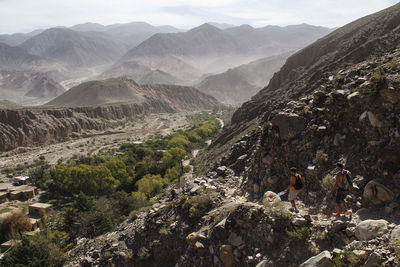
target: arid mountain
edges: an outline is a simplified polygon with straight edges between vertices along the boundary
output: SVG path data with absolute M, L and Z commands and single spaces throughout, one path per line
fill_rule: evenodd
M 153 35 L 157 33 L 171 33 L 180 32 L 180 30 L 171 26 L 153 26 L 147 23 L 143 22 L 130 22 L 132 23 L 120 24 L 115 24 L 104 26 L 100 24 L 96 23 L 89 23 L 79 24 L 72 27 L 70 29 L 83 32 L 96 31 L 100 32 L 104 32 L 108 34 L 114 38 L 114 39 L 126 44 L 127 47 L 132 48 L 136 46 L 147 39 Z
M 225 23 L 211 22 L 209 22 L 207 23 L 222 30 L 224 30 L 230 28 L 236 27 L 236 25 Z
M 199 75 L 200 71 L 183 61 L 176 57 L 172 56 L 170 56 L 160 59 L 142 58 L 137 61 L 129 61 L 121 63 L 118 63 L 114 65 L 100 75 L 100 78 L 127 77 L 136 81 L 144 80 L 147 75 L 152 75 L 153 83 L 164 83 L 165 75 L 162 77 L 158 75 L 154 75 L 154 71 L 159 71 L 164 73 L 179 80 L 184 81 L 196 79 Z M 157 78 L 162 78 L 158 81 Z
M 13 47 L 3 43 L 0 43 L 0 70 L 32 70 L 34 69 L 38 71 L 41 70 L 50 69 L 56 65 L 52 61 L 39 56 L 28 53 L 27 51 L 19 47 Z
M 59 83 L 48 77 L 44 76 L 40 78 L 33 82 L 32 87 L 25 95 L 31 97 L 45 98 L 56 97 L 60 95 L 65 92 L 65 89 Z
M 353 22 L 340 28 L 290 57 L 278 73 L 273 76 L 268 85 L 249 101 L 245 103 L 233 116 L 231 124 L 223 132 L 213 147 L 223 146 L 213 151 L 217 153 L 233 143 L 240 142 L 244 133 L 253 129 L 252 133 L 246 137 L 246 147 L 232 149 L 229 155 L 225 156 L 221 164 L 228 166 L 243 166 L 235 171 L 241 172 L 245 166 L 237 161 L 237 155 L 245 151 L 254 151 L 247 163 L 256 162 L 266 154 L 277 160 L 274 163 L 275 168 L 284 169 L 289 165 L 296 166 L 305 171 L 308 165 L 315 165 L 317 151 L 327 153 L 330 165 L 339 160 L 347 161 L 347 165 L 357 173 L 373 178 L 382 177 L 382 173 L 396 174 L 399 170 L 395 163 L 400 160 L 400 147 L 394 133 L 398 127 L 398 120 L 400 95 L 398 90 L 400 81 L 396 72 L 399 67 L 399 52 L 397 48 L 400 41 L 400 3 L 392 7 Z M 248 177 L 259 177 L 260 170 L 256 165 L 246 166 L 255 172 Z M 329 170 L 327 166 L 318 166 L 320 175 Z M 379 140 L 379 147 L 372 148 L 375 140 Z M 249 184 L 261 182 L 249 179 Z M 374 166 L 376 162 L 381 162 L 379 166 Z M 297 151 L 292 156 L 291 151 Z
M 114 41 L 112 37 L 108 36 L 103 33 L 91 32 L 79 32 L 64 28 L 53 28 L 31 38 L 20 45 L 24 49 L 33 54 L 53 59 L 63 63 L 71 67 L 86 67 L 105 64 L 110 64 L 120 57 L 125 51 L 125 49 L 123 45 Z
M 169 85 L 178 84 L 182 82 L 182 81 L 175 77 L 165 72 L 159 70 L 155 70 L 150 72 L 144 76 L 139 80 L 138 81 L 139 84 L 150 84 L 148 85 L 157 84 L 171 84 Z
M 40 99 L 49 100 L 49 98 L 53 98 L 63 93 L 65 90 L 62 86 L 45 73 L 25 71 L 4 70 L 0 72 L 0 99 L 6 99 L 11 100 L 20 104 L 24 102 L 24 97 L 33 98 L 37 98 L 40 104 Z
M 30 38 L 44 31 L 39 29 L 28 33 L 24 33 L 4 34 L 0 34 L 0 42 L 3 43 L 4 43 L 10 46 L 17 46 L 24 42 Z
M 86 82 L 69 90 L 62 95 L 47 103 L 48 106 L 64 107 L 87 106 L 100 105 L 116 103 L 130 103 L 143 104 L 153 102 L 162 103 L 162 105 L 166 105 L 175 110 L 180 110 L 180 106 L 185 107 L 184 110 L 191 106 L 194 109 L 208 109 L 218 104 L 217 100 L 210 96 L 200 92 L 195 88 L 179 86 L 165 85 L 156 85 L 150 86 L 144 85 L 140 85 L 133 81 L 125 78 L 112 78 L 107 80 Z
M 161 34 L 157 34 L 153 36 L 128 52 L 121 61 L 125 61 L 139 57 L 164 57 L 170 55 L 193 56 L 202 55 L 200 56 L 216 55 L 220 53 L 228 54 L 240 51 L 239 47 L 230 35 L 219 29 L 209 24 L 204 24 L 195 28 L 194 28 L 189 31 L 181 33 Z
M 292 53 L 286 53 L 281 55 L 264 58 L 229 70 L 223 73 L 209 76 L 196 86 L 198 88 L 203 92 L 212 95 L 222 102 L 227 104 L 236 105 L 240 104 L 248 100 L 258 92 L 263 86 L 269 82 L 275 72 L 276 72 L 282 67 L 286 60 Z
M 213 74 L 222 72 L 229 68 L 235 67 L 250 61 L 299 49 L 330 32 L 330 29 L 326 28 L 307 25 L 300 25 L 282 28 L 276 27 L 255 29 L 249 26 L 244 25 L 239 27 L 228 28 L 224 30 L 206 23 L 187 32 L 163 34 L 156 34 L 151 37 L 126 53 L 113 68 L 130 61 L 136 61 L 143 65 L 153 69 L 161 60 L 168 63 L 163 65 L 174 65 L 174 63 L 169 63 L 171 59 L 177 59 L 197 70 L 197 75 L 192 75 L 192 81 L 196 80 L 204 74 Z M 164 69 L 158 68 L 161 70 L 169 73 L 183 80 L 188 80 L 188 78 L 183 77 L 176 73 L 172 73 Z

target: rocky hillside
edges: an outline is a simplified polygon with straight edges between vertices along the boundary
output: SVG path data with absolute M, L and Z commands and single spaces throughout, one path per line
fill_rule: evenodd
M 52 59 L 65 64 L 70 67 L 85 67 L 98 65 L 112 63 L 121 56 L 125 51 L 125 47 L 121 44 L 113 40 L 112 37 L 101 33 L 93 32 L 79 32 L 64 28 L 51 28 L 29 39 L 19 46 L 23 48 L 32 54 Z
M 113 78 L 101 81 L 93 81 L 84 83 L 69 90 L 67 92 L 51 101 L 45 105 L 63 107 L 82 106 L 87 106 L 108 104 L 115 103 L 134 103 L 141 104 L 153 102 L 158 102 L 171 107 L 176 110 L 186 110 L 187 108 L 202 109 L 208 109 L 219 103 L 214 98 L 198 91 L 197 89 L 189 87 L 166 85 L 140 85 L 133 81 L 125 78 Z
M 269 82 L 275 72 L 276 72 L 282 67 L 286 60 L 292 53 L 286 53 L 281 55 L 264 58 L 249 63 L 229 70 L 220 74 L 211 75 L 203 79 L 196 87 L 202 91 L 215 97 L 220 101 L 227 104 L 236 105 L 240 104 L 248 100 L 258 92 L 263 86 Z
M 399 266 L 400 262 L 400 136 L 399 132 L 400 118 L 400 51 L 398 47 L 400 35 L 400 3 L 390 8 L 358 20 L 339 29 L 289 58 L 281 70 L 275 74 L 268 86 L 238 110 L 210 149 L 196 160 L 199 166 L 210 166 L 204 176 L 196 178 L 184 177 L 177 186 L 166 191 L 150 209 L 134 214 L 111 233 L 92 240 L 79 239 L 77 247 L 68 253 L 69 260 L 67 266 L 85 265 L 118 266 L 307 266 Z M 333 202 L 325 197 L 334 176 L 334 163 L 342 161 L 353 174 L 353 193 L 345 198 L 352 212 L 337 217 L 331 216 Z M 306 187 L 298 202 L 300 213 L 289 213 L 287 203 L 275 194 L 288 186 L 289 169 L 294 165 L 305 178 Z
M 169 113 L 186 111 L 209 110 L 220 103 L 212 97 L 199 92 L 193 88 L 167 85 L 141 86 L 129 80 L 119 79 L 105 82 L 93 82 L 72 89 L 49 103 L 54 107 L 48 108 L 16 109 L 10 110 L 6 104 L 4 109 L 0 109 L 0 151 L 6 151 L 21 146 L 32 146 L 52 143 L 66 140 L 73 135 L 86 129 L 91 130 L 101 130 L 122 124 L 131 118 L 152 113 Z M 94 90 L 91 86 L 88 90 L 88 84 L 96 86 Z M 88 102 L 91 97 L 97 102 Z M 129 88 L 122 85 L 129 85 L 130 90 L 123 90 Z M 53 106 L 62 106 L 57 109 Z M 82 105 L 86 107 L 76 107 Z

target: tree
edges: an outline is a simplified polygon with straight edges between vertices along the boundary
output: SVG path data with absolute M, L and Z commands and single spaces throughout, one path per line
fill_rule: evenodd
M 141 179 L 137 182 L 138 190 L 143 193 L 149 198 L 154 196 L 160 192 L 164 185 L 166 185 L 168 182 L 159 175 L 153 175 L 150 174 L 146 175 Z
M 32 227 L 29 219 L 26 215 L 19 211 L 17 211 L 7 216 L 3 221 L 1 225 L 1 227 L 2 237 L 6 239 L 13 239 L 22 236 L 22 233 L 26 231 L 30 231 Z

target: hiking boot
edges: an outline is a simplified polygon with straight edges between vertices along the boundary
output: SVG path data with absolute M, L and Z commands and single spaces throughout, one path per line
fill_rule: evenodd
M 295 213 L 299 213 L 299 210 L 297 209 L 294 210 Z
M 341 215 L 337 212 L 332 213 L 333 216 L 337 216 Z
M 290 213 L 291 212 L 295 212 L 295 209 L 293 208 L 289 208 Z

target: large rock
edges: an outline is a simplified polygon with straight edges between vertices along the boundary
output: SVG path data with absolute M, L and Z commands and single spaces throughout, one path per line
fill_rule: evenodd
M 230 245 L 222 245 L 220 248 L 220 258 L 223 263 L 225 267 L 231 267 L 235 266 L 235 262 L 234 257 L 232 250 L 232 246 Z
M 400 225 L 397 225 L 392 231 L 391 236 L 391 240 L 400 240 Z
M 207 238 L 203 235 L 199 233 L 194 232 L 190 234 L 186 237 L 186 241 L 191 247 L 195 247 L 196 243 L 199 241 L 206 240 Z
M 356 226 L 355 231 L 356 238 L 359 240 L 368 240 L 381 236 L 388 231 L 388 222 L 385 220 L 366 220 L 361 222 Z
M 279 128 L 280 136 L 283 139 L 290 139 L 304 130 L 306 125 L 306 120 L 305 118 L 293 113 L 291 113 L 279 112 L 271 121 L 271 122 L 273 126 L 277 126 Z
M 264 194 L 262 202 L 264 205 L 268 205 L 280 202 L 281 200 L 279 196 L 275 193 L 271 191 L 268 191 Z
M 329 251 L 324 251 L 319 254 L 313 257 L 312 257 L 300 265 L 299 267 L 332 267 L 332 263 L 331 259 L 332 257 Z
M 365 187 L 364 189 L 363 196 L 364 200 L 367 204 L 380 205 L 389 203 L 393 201 L 394 197 L 395 196 L 393 192 L 383 185 L 374 181 L 370 181 Z
M 382 260 L 382 256 L 376 252 L 372 252 L 369 256 L 367 260 L 363 266 L 364 267 L 373 267 L 380 266 L 379 264 Z

